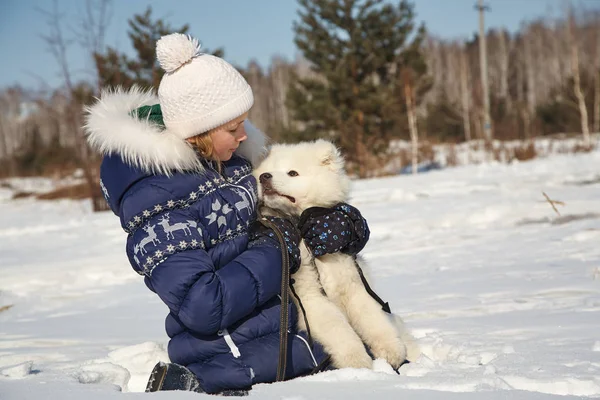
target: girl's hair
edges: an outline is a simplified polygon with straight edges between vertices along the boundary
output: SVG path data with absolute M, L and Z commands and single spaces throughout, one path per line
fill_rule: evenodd
M 191 137 L 189 140 L 193 146 L 199 153 L 204 159 L 210 160 L 213 153 L 213 143 L 210 135 L 210 131 L 202 134 Z
M 212 139 L 210 135 L 211 131 L 194 136 L 188 139 L 191 145 L 196 149 L 200 156 L 209 161 L 211 161 L 214 150 L 213 145 Z M 213 164 L 219 174 L 223 173 L 222 172 L 222 162 L 218 161 L 214 164 Z

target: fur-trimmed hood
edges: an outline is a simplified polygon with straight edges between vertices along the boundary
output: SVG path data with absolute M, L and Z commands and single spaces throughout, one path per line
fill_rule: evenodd
M 153 174 L 171 175 L 175 172 L 204 172 L 204 167 L 202 161 L 191 146 L 186 141 L 146 118 L 138 118 L 132 112 L 140 107 L 158 104 L 158 98 L 154 93 L 134 87 L 128 91 L 120 89 L 103 91 L 97 102 L 93 105 L 86 108 L 85 131 L 90 146 L 104 155 L 118 154 L 125 163 L 146 173 Z M 245 126 L 248 137 L 237 149 L 236 154 L 256 165 L 265 154 L 266 136 L 246 119 Z

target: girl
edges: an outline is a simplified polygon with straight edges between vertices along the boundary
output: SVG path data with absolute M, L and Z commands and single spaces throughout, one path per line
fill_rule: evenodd
M 247 115 L 253 103 L 252 89 L 236 69 L 220 58 L 200 53 L 198 41 L 182 34 L 163 36 L 157 43 L 157 57 L 165 73 L 158 90 L 158 97 L 135 88 L 128 91 L 104 91 L 99 101 L 87 110 L 85 129 L 90 145 L 103 154 L 100 183 L 106 200 L 128 234 L 126 252 L 133 269 L 144 277 L 145 284 L 163 300 L 170 312 L 166 319 L 166 330 L 169 337 L 168 354 L 173 364 L 157 364 L 151 376 L 149 390 L 192 390 L 209 393 L 244 394 L 254 383 L 275 381 L 279 353 L 281 257 L 279 245 L 271 230 L 255 227 L 257 192 L 251 166 L 264 154 L 265 136 L 248 122 Z M 290 303 L 287 379 L 309 374 L 321 367 L 327 356 L 319 345 L 309 346 L 305 333 L 296 330 L 297 309 Z M 272 222 L 285 234 L 292 272 L 299 266 L 299 230 L 288 221 L 273 217 Z M 345 245 L 349 252 L 358 252 L 368 240 L 368 228 L 360 215 L 342 215 L 356 231 Z M 307 244 L 321 253 L 339 251 L 339 244 L 330 249 L 316 237 L 306 237 Z M 342 211 L 331 209 L 339 218 Z M 309 218 L 308 225 L 317 223 Z

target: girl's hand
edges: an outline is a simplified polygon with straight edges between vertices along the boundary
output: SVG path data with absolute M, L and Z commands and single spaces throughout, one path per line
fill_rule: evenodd
M 304 211 L 301 216 L 298 225 L 303 239 L 315 257 L 338 252 L 353 255 L 358 254 L 367 243 L 370 233 L 366 220 L 365 220 L 357 209 L 345 203 L 340 203 L 332 208 L 314 207 L 310 208 Z

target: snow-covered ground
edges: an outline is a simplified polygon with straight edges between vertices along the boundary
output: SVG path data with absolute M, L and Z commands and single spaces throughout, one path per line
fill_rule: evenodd
M 424 355 L 417 362 L 403 367 L 399 377 L 378 361 L 375 370 L 339 370 L 280 384 L 256 385 L 249 397 L 265 399 L 493 399 L 540 399 L 560 395 L 600 397 L 600 150 L 588 154 L 552 156 L 525 163 L 472 165 L 422 174 L 355 182 L 352 201 L 368 218 L 373 236 L 364 253 L 371 265 L 374 288 L 405 320 L 420 343 Z M 153 364 L 166 358 L 163 323 L 167 310 L 130 268 L 124 254 L 125 236 L 111 212 L 92 214 L 85 202 L 45 202 L 26 199 L 12 202 L 10 189 L 0 187 L 0 399 L 102 399 L 148 396 L 165 399 L 205 396 L 191 393 L 131 393 L 142 391 Z M 557 216 L 542 194 L 564 202 Z

